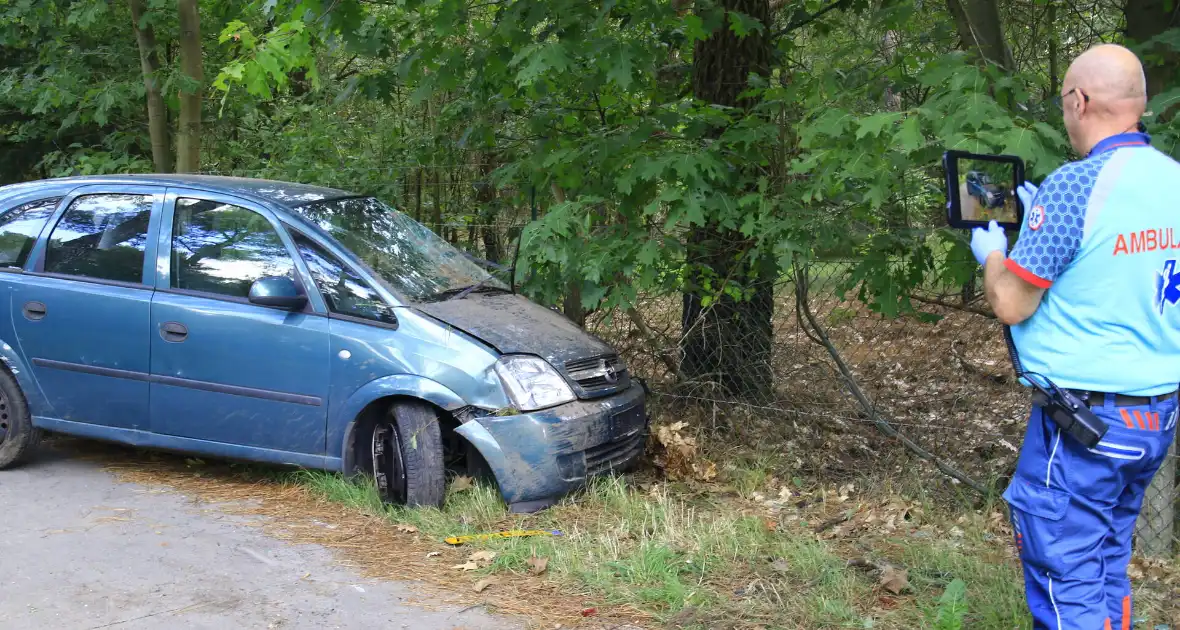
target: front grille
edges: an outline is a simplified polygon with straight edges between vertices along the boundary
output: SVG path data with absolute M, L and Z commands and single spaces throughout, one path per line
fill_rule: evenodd
M 630 381 L 628 370 L 616 354 L 606 356 L 570 361 L 565 364 L 565 369 L 568 376 L 587 393 L 596 393 L 607 390 L 612 391 L 629 387 Z
M 609 472 L 631 460 L 643 450 L 645 433 L 641 431 L 627 438 L 614 442 L 610 442 L 585 450 L 585 457 L 586 475 L 590 476 Z

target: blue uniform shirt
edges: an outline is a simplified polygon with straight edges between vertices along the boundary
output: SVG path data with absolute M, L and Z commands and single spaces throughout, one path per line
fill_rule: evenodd
M 1006 266 L 1025 281 L 1047 290 L 1035 314 L 1011 330 L 1025 370 L 1046 376 L 1062 387 L 1134 395 L 1155 395 L 1175 390 L 1180 379 L 1180 221 L 1180 164 L 1150 146 L 1146 134 L 1128 133 L 1110 137 L 1098 144 L 1086 159 L 1066 164 L 1052 173 L 1039 188 Z

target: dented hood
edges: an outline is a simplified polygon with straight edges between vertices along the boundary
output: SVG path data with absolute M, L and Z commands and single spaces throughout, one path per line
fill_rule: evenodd
M 533 354 L 544 358 L 559 369 L 568 361 L 615 354 L 614 350 L 601 340 L 583 330 L 561 314 L 532 302 L 519 295 L 493 293 L 489 294 L 471 293 L 459 299 L 414 304 L 414 308 L 482 340 L 504 354 Z

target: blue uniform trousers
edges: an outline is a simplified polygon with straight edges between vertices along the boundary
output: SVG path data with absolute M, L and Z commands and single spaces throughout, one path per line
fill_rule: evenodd
M 1092 400 L 1092 410 L 1110 426 L 1102 441 L 1092 450 L 1060 431 L 1055 423 L 1038 407 L 1033 407 L 1014 477 L 1003 495 L 1011 510 L 1015 539 L 1023 567 L 1027 601 L 1033 617 L 1033 629 L 1072 630 L 1130 629 L 1131 625 L 1131 587 L 1126 573 L 1131 554 L 1132 533 L 1143 502 L 1145 491 L 1167 454 L 1176 430 L 1177 401 L 1173 395 L 1142 406 L 1116 407 L 1110 394 L 1101 404 Z

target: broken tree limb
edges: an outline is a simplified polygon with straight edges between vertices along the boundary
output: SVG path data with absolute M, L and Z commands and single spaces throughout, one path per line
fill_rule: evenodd
M 927 297 L 912 293 L 909 293 L 908 297 L 919 302 L 931 305 L 944 307 L 960 311 L 967 312 L 983 316 L 992 319 L 996 318 L 994 313 L 984 308 L 952 303 L 941 299 Z
M 932 463 L 943 473 L 984 495 L 988 494 L 987 488 L 932 453 L 921 447 L 900 431 L 881 414 L 859 386 L 849 367 L 811 311 L 808 299 L 808 283 L 806 273 L 797 264 L 795 268 L 796 300 L 796 307 L 802 314 L 820 342 L 825 348 L 835 363 L 849 391 L 879 430 L 887 436 L 898 440 L 912 453 L 923 459 Z
M 644 339 L 656 353 L 670 373 L 674 376 L 679 376 L 679 371 L 676 363 L 669 354 L 659 348 L 658 341 L 655 334 L 643 319 L 636 309 L 632 307 L 626 310 L 626 314 Z

